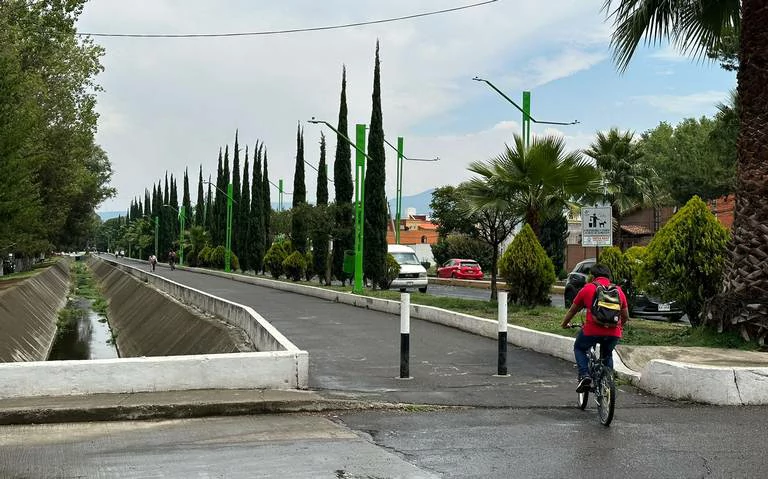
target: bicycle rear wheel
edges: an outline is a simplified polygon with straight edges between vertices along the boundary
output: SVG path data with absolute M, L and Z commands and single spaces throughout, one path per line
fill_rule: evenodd
M 616 397 L 616 389 L 613 370 L 609 368 L 606 368 L 597 386 L 596 393 L 598 400 L 598 412 L 600 423 L 605 426 L 609 426 L 614 416 Z

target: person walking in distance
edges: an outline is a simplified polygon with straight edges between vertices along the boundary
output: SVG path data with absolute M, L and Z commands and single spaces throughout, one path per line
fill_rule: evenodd
M 155 269 L 157 261 L 157 257 L 153 254 L 152 253 L 149 257 L 149 261 L 150 269 L 153 273 L 155 270 Z
M 176 252 L 172 250 L 169 252 L 168 259 L 169 265 L 171 270 L 175 270 L 175 264 L 177 259 Z

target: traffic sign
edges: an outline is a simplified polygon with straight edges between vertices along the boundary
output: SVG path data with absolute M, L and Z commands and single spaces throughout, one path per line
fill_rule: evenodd
M 586 207 L 581 209 L 582 221 L 582 246 L 612 246 L 612 210 L 610 206 L 605 207 Z

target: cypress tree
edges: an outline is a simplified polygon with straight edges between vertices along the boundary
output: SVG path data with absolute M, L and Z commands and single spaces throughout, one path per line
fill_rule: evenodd
M 344 251 L 354 249 L 354 215 L 352 205 L 353 189 L 350 145 L 341 136 L 337 135 L 334 165 L 335 211 L 334 242 L 332 257 L 332 275 L 344 283 L 351 276 L 343 272 L 343 265 Z M 338 123 L 337 130 L 348 138 L 346 90 L 346 70 L 343 66 Z
M 189 179 L 188 174 L 188 170 L 186 167 L 185 169 L 183 181 L 183 197 L 182 201 L 181 210 L 184 214 L 185 220 L 185 228 L 188 228 L 191 224 L 193 220 L 192 216 Z
M 372 102 L 372 112 L 368 140 L 367 151 L 369 159 L 366 166 L 364 201 L 365 206 L 364 245 L 364 275 L 373 282 L 374 288 L 384 282 L 387 250 L 386 236 L 387 226 L 387 203 L 385 193 L 385 156 L 383 122 L 381 106 L 380 73 L 379 44 L 377 40 L 376 48 Z
M 223 245 L 224 234 L 223 225 L 223 214 L 225 214 L 225 196 L 223 193 L 226 189 L 226 185 L 224 185 L 224 174 L 223 161 L 220 147 L 219 157 L 219 161 L 217 173 L 217 180 L 215 186 L 216 190 L 214 196 L 213 228 L 212 233 L 213 246 Z
M 297 150 L 294 177 L 293 186 L 292 211 L 292 223 L 291 234 L 292 244 L 295 250 L 305 254 L 307 247 L 307 225 L 304 205 L 306 204 L 305 170 L 304 163 L 303 132 L 299 124 L 297 128 Z
M 211 177 L 209 174 L 207 194 L 206 196 L 205 213 L 205 228 L 209 233 L 212 240 L 215 221 L 214 220 L 214 208 Z
M 178 218 L 178 213 L 180 210 L 180 206 L 178 200 L 178 196 L 177 183 L 173 175 L 171 175 L 170 180 L 171 189 L 169 197 L 169 203 L 171 206 L 167 212 L 169 220 L 170 232 L 170 240 L 172 245 L 178 242 L 180 235 L 180 224 Z M 175 249 L 178 250 L 181 246 L 177 244 Z
M 262 145 L 257 143 L 254 152 L 254 161 L 252 181 L 251 204 L 251 212 L 249 224 L 250 230 L 249 241 L 251 245 L 251 265 L 256 273 L 262 270 L 263 260 L 266 248 L 265 247 L 266 235 L 264 229 L 264 182 L 262 182 L 261 163 Z
M 314 271 L 317 273 L 319 281 L 323 282 L 326 276 L 328 249 L 328 241 L 330 229 L 325 218 L 327 213 L 328 195 L 328 185 L 326 155 L 326 143 L 324 135 L 321 132 L 320 149 L 320 159 L 318 167 L 318 172 L 316 192 L 317 202 L 316 207 L 315 224 L 313 230 L 313 253 L 312 258 L 314 265 Z
M 200 226 L 205 227 L 205 199 L 203 186 L 202 165 L 200 165 L 199 172 L 199 176 L 197 196 L 197 201 L 195 207 L 194 226 Z
M 240 264 L 240 269 L 244 272 L 250 269 L 250 251 L 252 246 L 249 241 L 250 217 L 250 203 L 249 168 L 249 151 L 246 144 L 242 183 L 242 189 L 239 196 L 238 221 L 239 226 L 237 231 L 239 248 L 238 251 L 238 256 Z
M 240 220 L 239 212 L 240 204 L 241 183 L 240 178 L 239 144 L 238 139 L 238 131 L 236 130 L 233 158 L 232 175 L 232 183 L 233 187 L 232 194 L 233 199 L 232 208 L 232 231 L 231 244 L 232 250 L 236 255 L 240 256 L 239 231 L 241 228 L 239 224 Z
M 271 205 L 270 190 L 270 183 L 268 173 L 268 165 L 267 152 L 266 148 L 263 148 L 263 154 L 259 156 L 263 159 L 263 187 L 262 191 L 263 195 L 262 211 L 265 239 L 265 248 L 268 249 L 271 244 L 272 235 L 270 230 L 271 226 L 270 222 L 272 209 Z M 259 151 L 261 151 L 263 147 L 260 146 Z
M 145 188 L 144 209 L 143 213 L 144 215 L 151 216 L 151 201 L 150 194 L 148 188 Z

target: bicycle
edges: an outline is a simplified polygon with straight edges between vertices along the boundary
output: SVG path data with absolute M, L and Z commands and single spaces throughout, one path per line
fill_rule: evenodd
M 599 349 L 592 347 L 587 351 L 588 365 L 588 374 L 592 381 L 590 389 L 584 392 L 579 392 L 578 395 L 577 405 L 581 410 L 585 410 L 587 406 L 590 392 L 594 394 L 597 407 L 599 421 L 604 426 L 609 426 L 614 416 L 616 397 L 616 390 L 615 377 L 613 369 L 605 365 L 600 356 Z M 571 328 L 581 328 L 583 324 L 573 324 Z M 597 348 L 601 347 L 598 343 Z

